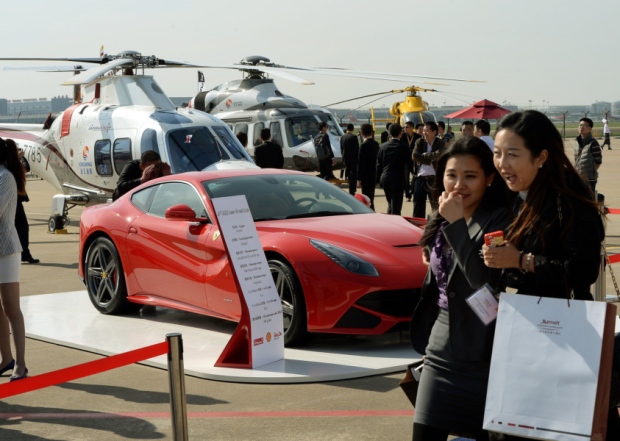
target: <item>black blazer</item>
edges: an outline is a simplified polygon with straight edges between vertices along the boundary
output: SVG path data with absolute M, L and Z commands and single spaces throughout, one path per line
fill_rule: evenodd
M 376 169 L 377 157 L 379 149 L 379 144 L 376 140 L 369 138 L 360 145 L 357 168 L 357 173 L 358 179 L 365 184 L 374 185 L 376 182 Z
M 377 174 L 381 188 L 394 189 L 404 189 L 406 186 L 406 174 L 405 174 L 409 153 L 407 147 L 401 143 L 399 139 L 392 139 L 385 143 L 381 144 L 377 158 Z
M 436 137 L 432 145 L 430 153 L 427 153 L 427 141 L 422 137 L 415 142 L 415 144 L 412 155 L 412 159 L 414 163 L 414 172 L 416 175 L 419 167 L 418 164 L 431 165 L 436 171 L 436 163 L 439 158 L 446 150 L 445 141 Z
M 255 147 L 254 154 L 254 158 L 256 165 L 262 168 L 275 168 L 279 169 L 283 168 L 284 160 L 282 149 L 278 144 L 271 141 L 267 141 Z
M 340 139 L 341 153 L 344 165 L 348 168 L 358 167 L 357 165 L 359 154 L 359 143 L 358 138 L 355 134 L 347 132 Z
M 498 285 L 502 270 L 487 268 L 479 252 L 484 242 L 484 233 L 506 229 L 508 222 L 508 210 L 504 207 L 491 211 L 480 209 L 476 211 L 468 223 L 461 219 L 445 227 L 443 233 L 453 252 L 453 259 L 448 278 L 447 288 L 449 308 L 449 335 L 452 351 L 457 360 L 472 362 L 490 360 L 495 323 L 485 326 L 466 302 L 466 298 L 472 294 L 487 283 L 494 287 Z M 410 331 L 411 342 L 414 349 L 421 354 L 425 354 L 430 334 L 439 312 L 438 300 L 439 294 L 435 277 L 429 267 L 422 289 L 421 298 L 413 314 Z

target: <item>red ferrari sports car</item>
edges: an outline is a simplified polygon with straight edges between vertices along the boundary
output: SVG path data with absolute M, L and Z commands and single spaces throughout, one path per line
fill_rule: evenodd
M 403 217 L 376 213 L 343 190 L 315 176 L 295 171 L 253 169 L 193 172 L 167 176 L 145 183 L 112 203 L 86 208 L 81 215 L 79 273 L 84 282 L 93 305 L 102 313 L 109 314 L 137 311 L 145 304 L 179 309 L 235 321 L 239 320 L 241 312 L 240 300 L 221 236 L 211 199 L 245 194 L 282 303 L 286 345 L 304 342 L 311 333 L 378 334 L 407 327 L 426 272 L 418 243 L 422 230 Z

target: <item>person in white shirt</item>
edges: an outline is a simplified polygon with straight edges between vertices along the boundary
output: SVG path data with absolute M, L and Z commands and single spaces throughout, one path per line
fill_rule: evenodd
M 490 135 L 491 127 L 489 122 L 485 120 L 479 120 L 474 123 L 474 136 L 484 141 L 489 147 L 493 152 L 494 146 L 494 140 Z
M 611 131 L 608 124 L 608 120 L 606 119 L 601 120 L 604 124 L 603 132 L 604 134 L 604 142 L 601 146 L 601 150 L 603 150 L 606 144 L 608 146 L 608 150 L 612 150 L 610 142 Z
M 25 364 L 25 328 L 23 315 L 20 308 L 20 300 L 19 281 L 22 249 L 15 225 L 15 217 L 18 194 L 25 194 L 25 171 L 19 158 L 17 147 L 14 141 L 10 139 L 6 140 L 0 139 L 0 375 L 11 370 L 10 381 L 26 378 L 28 371 Z M 16 356 L 13 360 L 11 349 L 11 336 L 15 350 Z

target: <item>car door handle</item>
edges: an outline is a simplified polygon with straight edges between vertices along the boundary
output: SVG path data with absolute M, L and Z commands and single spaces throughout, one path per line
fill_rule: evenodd
M 138 232 L 138 230 L 134 227 L 129 227 L 128 234 L 137 234 Z

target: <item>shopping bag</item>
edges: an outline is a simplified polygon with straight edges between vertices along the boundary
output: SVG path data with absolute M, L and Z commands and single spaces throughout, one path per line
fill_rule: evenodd
M 406 373 L 405 377 L 400 381 L 400 386 L 414 407 L 415 407 L 419 383 L 421 372 L 423 365 L 423 360 L 420 360 L 407 366 Z
M 498 311 L 483 425 L 486 430 L 537 439 L 554 440 L 604 440 L 608 416 L 616 306 L 601 302 L 546 298 L 515 294 L 502 293 Z

